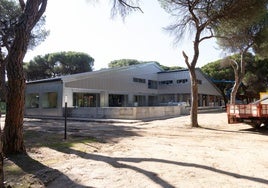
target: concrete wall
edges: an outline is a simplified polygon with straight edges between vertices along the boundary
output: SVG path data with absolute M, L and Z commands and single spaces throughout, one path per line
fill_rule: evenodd
M 89 118 L 97 118 L 116 119 L 140 119 L 155 118 L 159 118 L 177 116 L 187 114 L 189 114 L 189 110 L 188 110 L 183 106 L 164 106 L 160 107 L 119 107 L 89 108 L 68 108 L 68 116 L 72 117 Z
M 39 82 L 28 84 L 27 85 L 25 94 L 26 96 L 26 101 L 27 99 L 27 95 L 30 94 L 34 93 L 39 95 L 39 104 L 37 108 L 28 108 L 25 104 L 25 115 L 34 116 L 62 116 L 62 104 L 63 106 L 62 100 L 64 100 L 62 96 L 63 88 L 63 86 L 61 81 L 54 81 L 52 82 Z M 42 105 L 43 98 L 45 93 L 47 93 L 48 92 L 56 92 L 57 94 L 57 104 L 55 108 L 44 108 Z

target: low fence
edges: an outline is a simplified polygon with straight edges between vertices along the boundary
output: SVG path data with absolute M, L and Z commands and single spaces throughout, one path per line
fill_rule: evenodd
M 189 109 L 186 109 L 185 106 L 158 106 L 156 107 L 104 107 L 76 108 L 68 108 L 68 116 L 70 117 L 87 118 L 95 118 L 100 119 L 98 118 L 109 119 L 136 119 L 159 118 L 176 116 L 181 115 L 189 114 Z

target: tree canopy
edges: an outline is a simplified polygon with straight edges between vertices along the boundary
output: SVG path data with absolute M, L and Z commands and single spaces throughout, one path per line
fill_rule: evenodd
M 268 64 L 267 59 L 260 59 L 256 56 L 254 56 L 250 53 L 246 53 L 245 58 L 246 66 L 245 70 L 245 75 L 239 87 L 236 99 L 243 100 L 247 100 L 244 102 L 250 102 L 255 99 L 259 99 L 259 92 L 265 92 L 268 88 L 268 77 L 265 75 L 268 75 Z M 214 62 L 209 63 L 202 67 L 202 71 L 209 76 L 222 92 L 222 96 L 224 97 L 226 103 L 230 98 L 231 90 L 234 84 L 234 80 L 235 78 L 233 70 L 230 65 L 226 64 L 225 59 L 221 59 Z M 240 54 L 236 54 L 229 57 L 236 60 L 240 60 Z
M 245 74 L 245 69 L 246 61 L 244 57 L 247 52 L 251 49 L 255 49 L 257 38 L 268 26 L 265 21 L 267 13 L 267 0 L 241 0 L 242 4 L 239 6 L 240 10 L 239 14 L 235 13 L 230 13 L 236 15 L 227 20 L 221 20 L 221 24 L 214 26 L 216 33 L 219 46 L 226 51 L 233 53 L 239 53 L 241 58 L 237 59 L 230 57 L 229 56 L 228 60 L 233 69 L 235 77 L 235 83 L 232 89 L 230 101 L 231 104 L 235 104 L 236 98 L 236 94 L 240 86 L 242 81 Z M 258 46 L 266 42 L 264 41 L 260 43 L 259 42 Z
M 24 65 L 27 80 L 35 80 L 55 77 L 58 76 L 73 74 L 92 71 L 94 63 L 94 59 L 86 53 L 68 51 L 70 52 L 59 52 L 43 55 L 45 56 L 37 56 L 32 60 Z
M 22 14 L 22 10 L 20 6 L 16 1 L 4 0 L 0 0 L 0 29 L 1 27 L 0 34 L 0 39 L 1 53 L 4 53 L 4 55 L 7 55 L 7 51 L 10 48 L 15 36 L 15 28 L 18 21 L 18 17 Z M 33 48 L 39 44 L 44 41 L 49 34 L 49 30 L 46 30 L 44 26 L 46 20 L 45 16 L 42 16 L 35 26 L 33 28 L 30 35 L 28 48 Z M 7 50 L 4 50 L 5 47 Z
M 15 38 L 15 30 L 19 17 L 22 13 L 22 8 L 21 10 L 20 4 L 15 1 L 1 0 L 0 1 L 0 100 L 6 101 L 6 79 L 5 81 L 6 75 L 6 67 L 7 61 L 6 59 L 12 44 Z M 29 41 L 28 49 L 32 49 L 39 44 L 44 41 L 49 34 L 49 31 L 45 29 L 44 24 L 45 26 L 45 16 L 42 16 L 35 26 L 34 27 L 30 34 Z
M 205 74 L 209 76 L 214 83 L 219 89 L 223 98 L 226 105 L 229 99 L 227 96 L 227 92 L 233 87 L 234 79 L 234 75 L 233 71 L 231 67 L 227 67 L 223 65 L 222 64 L 222 60 L 217 60 L 217 61 L 209 63 L 203 66 L 201 69 Z
M 243 77 L 243 82 L 246 87 L 247 92 L 253 96 L 258 96 L 259 98 L 259 93 L 262 92 L 266 92 L 268 88 L 268 59 L 260 59 L 256 58 L 254 62 L 246 64 L 246 73 L 244 79 Z
M 230 99 L 230 94 L 232 89 L 235 82 L 235 77 L 234 72 L 228 61 L 225 60 L 227 59 L 221 59 L 214 62 L 209 63 L 205 65 L 201 68 L 204 73 L 208 75 L 219 89 L 220 90 L 226 104 L 227 104 Z M 252 54 L 248 53 L 244 56 L 247 62 L 252 62 L 254 61 L 254 57 Z M 231 57 L 228 58 L 234 58 L 232 59 L 239 60 L 240 58 L 240 54 L 236 54 Z M 240 87 L 242 93 L 243 92 L 244 93 L 246 88 L 244 87 Z
M 121 67 L 135 65 L 140 64 L 143 62 L 133 59 L 118 59 L 120 60 L 115 60 L 111 61 L 108 65 L 109 68 L 117 67 Z
M 266 6 L 268 2 L 267 0 L 239 0 L 239 12 L 229 12 L 234 15 L 227 20 L 225 19 L 221 19 L 219 24 L 213 26 L 215 31 L 219 46 L 224 50 L 228 51 L 232 53 L 241 53 L 241 51 L 246 52 L 250 47 L 251 49 L 256 41 L 256 37 L 264 30 L 266 30 L 267 26 L 265 22 L 267 10 Z

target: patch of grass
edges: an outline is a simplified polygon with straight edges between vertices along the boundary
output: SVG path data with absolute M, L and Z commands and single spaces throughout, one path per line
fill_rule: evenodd
M 49 168 L 48 166 L 61 162 L 62 164 L 63 160 L 61 157 L 56 157 L 48 153 L 44 154 L 38 149 L 44 147 L 61 152 L 68 154 L 75 151 L 89 152 L 89 147 L 91 151 L 94 148 L 94 143 L 99 142 L 94 138 L 89 136 L 81 135 L 69 135 L 65 141 L 63 138 L 64 135 L 58 133 L 52 132 L 48 132 L 36 130 L 24 130 L 24 139 L 26 148 L 28 152 L 34 154 L 32 155 L 25 154 L 12 156 L 12 159 L 6 160 L 4 166 L 4 171 L 6 182 L 6 186 L 10 186 L 15 188 L 20 187 L 20 188 L 27 187 L 35 187 L 31 185 L 37 185 L 42 188 L 41 183 L 46 181 L 42 177 L 44 176 L 36 176 L 36 172 L 38 174 L 40 170 L 44 169 Z M 43 159 L 42 155 L 50 156 Z
M 66 152 L 69 148 L 72 148 L 77 149 L 81 151 L 81 145 L 87 146 L 86 145 L 86 144 L 91 143 L 97 142 L 98 141 L 94 138 L 89 136 L 71 136 L 73 135 L 68 136 L 66 140 L 63 139 L 63 135 L 54 133 L 44 132 L 38 131 L 28 130 L 24 132 L 25 145 L 26 143 L 26 148 L 47 147 L 51 148 L 55 150 L 62 151 Z
M 4 170 L 5 182 L 5 186 L 7 187 L 9 186 L 13 188 L 24 188 L 29 187 L 29 183 L 25 183 L 21 181 L 21 178 L 28 174 L 25 172 L 18 166 L 12 162 L 10 161 L 5 161 Z
M 13 164 L 6 164 L 4 170 L 5 170 L 5 174 L 7 174 L 7 173 L 12 176 L 20 176 L 25 174 L 25 173 L 21 168 L 16 165 L 12 163 Z

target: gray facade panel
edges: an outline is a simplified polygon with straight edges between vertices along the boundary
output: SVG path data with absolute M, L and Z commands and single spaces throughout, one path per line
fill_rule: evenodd
M 154 63 L 150 63 L 134 66 L 103 70 L 66 76 L 56 79 L 51 79 L 38 81 L 27 84 L 26 94 L 27 98 L 25 115 L 32 115 L 62 116 L 66 97 L 68 107 L 73 108 L 81 105 L 81 107 L 99 107 L 120 106 L 125 107 L 148 106 L 157 106 L 164 104 L 183 102 L 190 104 L 190 99 L 191 87 L 190 76 L 188 70 L 183 70 L 167 72 L 162 72 L 163 70 Z M 218 101 L 221 94 L 210 80 L 198 69 L 196 69 L 197 78 L 199 81 L 199 106 L 214 104 Z M 75 111 L 80 112 L 77 108 Z
M 27 84 L 26 90 L 25 92 L 26 100 L 25 109 L 26 107 L 25 114 L 26 115 L 35 115 L 56 116 L 62 116 L 62 101 L 63 85 L 61 81 L 56 81 L 54 82 L 49 82 L 31 83 Z M 48 106 L 47 101 L 48 94 L 50 94 L 50 98 L 52 98 L 57 101 L 52 101 L 55 103 L 52 107 Z M 37 100 L 36 100 L 38 104 L 34 106 L 32 105 L 29 97 L 27 96 L 34 96 L 32 95 L 36 95 Z

